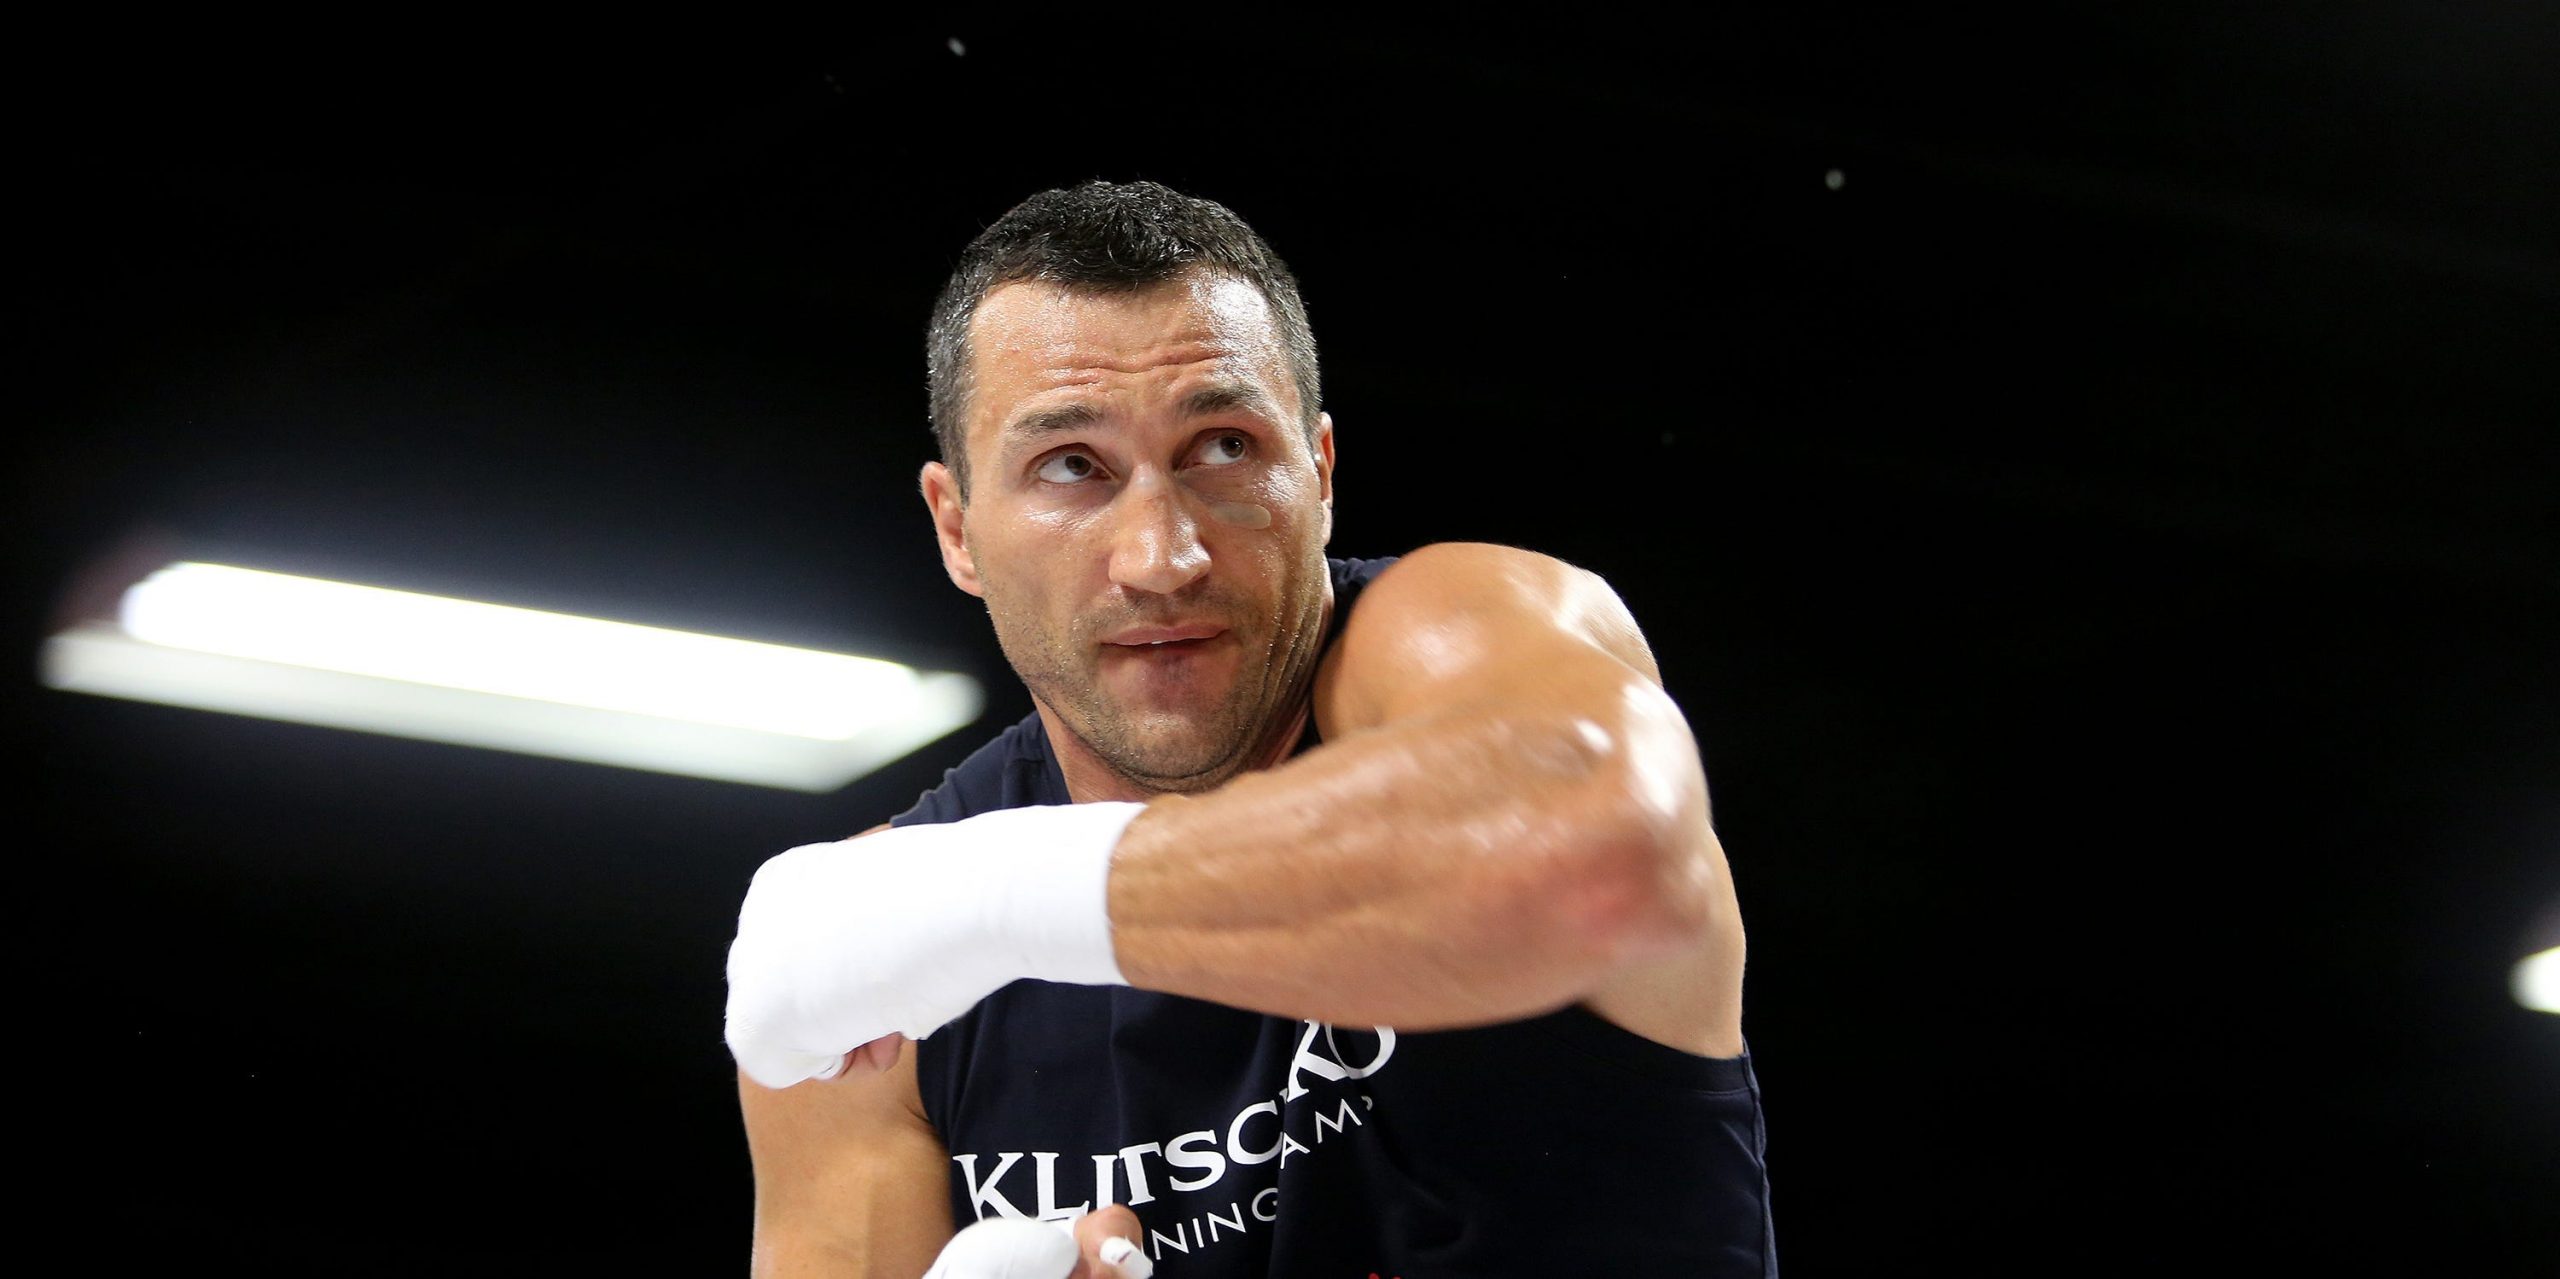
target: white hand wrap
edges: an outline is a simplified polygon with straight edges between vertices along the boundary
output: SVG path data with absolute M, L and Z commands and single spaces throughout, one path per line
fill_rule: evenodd
M 1067 1279 L 1079 1262 L 1079 1248 L 1070 1235 L 1051 1223 L 1017 1219 L 995 1218 L 979 1221 L 959 1231 L 940 1253 L 922 1279 Z
M 796 847 L 766 862 L 750 884 L 728 963 L 727 1042 L 741 1067 L 756 1082 L 775 1089 L 835 1073 L 845 1052 L 894 1031 L 920 1040 L 1011 980 L 1027 977 L 1078 984 L 1123 984 L 1111 941 L 1106 892 L 1111 851 L 1141 803 L 1098 803 L 1003 810 L 948 824 L 904 827 L 850 840 Z
M 981 1220 L 959 1231 L 941 1252 L 922 1279 L 1066 1279 L 1079 1261 L 1079 1247 L 1073 1242 L 1075 1219 L 1041 1222 L 1020 1219 L 992 1218 Z M 1098 1249 L 1100 1259 L 1123 1279 L 1153 1279 L 1152 1261 L 1132 1240 L 1114 1236 L 1103 1241 Z

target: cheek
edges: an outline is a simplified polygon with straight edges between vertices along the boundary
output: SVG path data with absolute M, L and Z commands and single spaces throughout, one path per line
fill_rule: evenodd
M 1074 598 L 1104 561 L 1095 552 L 1095 530 L 1102 525 L 1095 510 L 1075 508 L 1044 508 L 1009 512 L 1003 521 L 990 521 L 972 529 L 971 545 L 980 580 L 990 590 L 990 603 L 1002 605 L 1010 618 L 1051 628 L 1064 624 L 1056 618 L 1074 613 Z
M 1208 507 L 1211 518 L 1229 526 L 1249 530 L 1261 530 L 1269 527 L 1272 522 L 1271 508 L 1249 501 L 1223 501 L 1213 500 Z
M 1288 531 L 1322 537 L 1326 515 L 1316 477 L 1309 471 L 1297 468 L 1285 468 L 1266 473 L 1255 487 L 1258 491 L 1248 499 L 1264 509 L 1265 526 L 1285 526 Z
M 1084 538 L 1105 525 L 1106 509 L 1099 503 L 1034 508 L 1024 513 L 1021 522 L 1022 544 L 1033 558 L 1043 558 L 1044 551 L 1053 556 L 1065 540 Z
M 1295 468 L 1282 467 L 1262 470 L 1219 483 L 1201 485 L 1198 493 L 1202 507 L 1211 519 L 1225 526 L 1250 531 L 1264 531 L 1278 525 L 1296 526 L 1307 522 L 1315 505 L 1312 477 Z
M 1011 597 L 1026 600 L 1043 598 L 1059 589 L 1087 556 L 1100 523 L 1097 512 L 1090 508 L 1058 506 L 1019 508 L 1009 511 L 1001 521 L 991 520 L 972 529 L 972 547 L 981 580 L 1001 579 Z

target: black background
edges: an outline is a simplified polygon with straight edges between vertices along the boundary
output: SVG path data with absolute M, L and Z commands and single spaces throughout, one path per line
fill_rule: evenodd
M 1487 23 L 1472 11 L 1318 28 L 1131 11 L 1099 29 L 968 20 L 727 39 L 547 38 L 505 28 L 122 30 L 29 39 L 13 89 L 21 338 L 9 600 L 23 666 L 93 566 L 129 547 L 946 663 L 995 688 L 983 724 L 820 798 L 43 692 L 22 678 L 10 724 L 36 773 L 19 851 L 23 1114 L 44 1142 L 34 1229 L 123 1262 L 245 1259 L 279 1271 L 737 1271 L 752 1191 L 719 1026 L 721 958 L 747 874 L 772 851 L 882 820 L 1026 702 L 971 601 L 943 583 L 920 504 L 923 315 L 959 246 L 1024 194 L 1089 177 L 1158 179 L 1229 203 L 1265 233 L 1305 282 L 1340 433 L 1338 554 L 1473 538 L 1535 547 L 1603 572 L 1643 620 L 1704 747 L 1753 939 L 1748 1026 L 1765 1084 L 1781 1255 L 1792 1273 L 2553 1273 L 2560 1235 L 2560 1020 L 2512 1004 L 2505 975 L 2560 888 L 2560 86 L 2560 22 L 2547 5 L 2390 2 L 2250 7 L 2184 2 L 1992 18 L 1787 7 L 1782 15 Z

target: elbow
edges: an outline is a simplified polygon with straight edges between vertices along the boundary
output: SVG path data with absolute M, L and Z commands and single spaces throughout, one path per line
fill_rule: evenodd
M 1612 722 L 1578 720 L 1573 729 L 1589 764 L 1555 833 L 1560 855 L 1551 860 L 1552 881 L 1541 886 L 1538 896 L 1560 943 L 1603 969 L 1693 946 L 1715 918 L 1722 854 L 1709 824 L 1703 771 L 1685 721 L 1660 688 L 1644 682 L 1623 690 L 1621 712 Z
M 1695 947 L 1714 919 L 1716 868 L 1722 854 L 1704 820 L 1675 825 L 1637 807 L 1619 814 L 1606 834 L 1587 843 L 1569 865 L 1569 881 L 1549 896 L 1557 915 L 1551 922 L 1585 961 L 1601 971 Z

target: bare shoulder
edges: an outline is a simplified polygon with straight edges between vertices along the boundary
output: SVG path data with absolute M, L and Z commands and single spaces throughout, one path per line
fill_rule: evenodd
M 1318 713 L 1336 721 L 1326 732 L 1378 722 L 1420 702 L 1435 702 L 1468 690 L 1494 692 L 1526 679 L 1547 680 L 1589 670 L 1601 675 L 1631 671 L 1658 685 L 1659 669 L 1640 629 L 1615 591 L 1598 575 L 1551 556 L 1500 544 L 1452 542 L 1427 545 L 1402 557 L 1364 589 L 1318 674 Z

